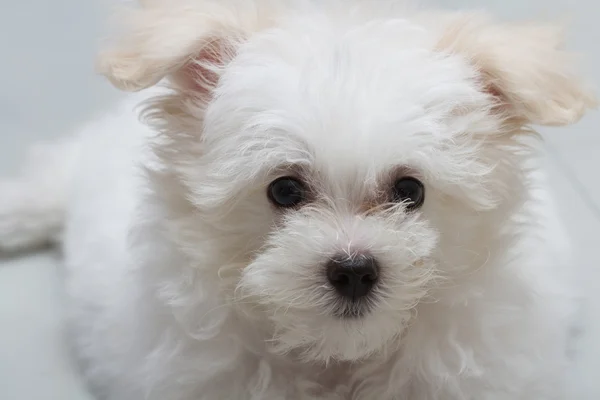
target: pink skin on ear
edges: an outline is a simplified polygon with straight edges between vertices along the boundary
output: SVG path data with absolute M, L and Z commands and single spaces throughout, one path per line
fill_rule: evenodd
M 196 97 L 207 99 L 218 83 L 221 71 L 225 66 L 234 56 L 233 46 L 227 40 L 221 39 L 213 39 L 208 41 L 196 56 L 188 61 L 181 69 L 173 74 L 173 81 L 183 90 Z

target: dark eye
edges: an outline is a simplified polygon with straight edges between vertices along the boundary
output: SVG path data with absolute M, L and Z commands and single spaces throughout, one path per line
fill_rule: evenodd
M 423 204 L 425 196 L 424 189 L 424 185 L 417 179 L 410 177 L 405 177 L 396 181 L 393 190 L 393 200 L 398 203 L 402 202 L 406 204 L 407 210 L 413 210 L 420 207 Z
M 297 179 L 289 177 L 282 177 L 272 182 L 268 189 L 268 196 L 270 200 L 275 206 L 285 208 L 297 206 L 305 200 L 306 196 L 306 191 L 303 184 Z

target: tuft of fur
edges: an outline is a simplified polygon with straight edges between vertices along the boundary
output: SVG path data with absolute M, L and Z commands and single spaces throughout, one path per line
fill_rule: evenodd
M 78 154 L 69 170 L 67 187 L 49 188 L 24 179 L 19 193 L 60 194 L 71 341 L 89 383 L 100 400 L 151 399 L 206 400 L 220 399 L 429 400 L 561 400 L 568 328 L 575 303 L 569 277 L 568 247 L 539 162 L 540 144 L 531 124 L 564 125 L 575 121 L 596 102 L 573 72 L 570 55 L 560 48 L 555 28 L 530 24 L 507 26 L 480 14 L 414 10 L 401 1 L 283 0 L 147 0 L 124 14 L 125 32 L 99 56 L 98 69 L 120 88 L 137 92 L 114 112 L 88 126 L 72 140 Z M 361 303 L 350 304 L 341 299 L 326 278 L 325 263 L 339 254 L 352 258 L 368 252 L 380 263 L 380 279 L 372 294 Z M 296 209 L 280 210 L 268 202 L 268 184 L 283 175 L 301 179 L 309 194 L 307 203 Z M 390 193 L 396 179 L 409 176 L 423 181 L 426 195 L 423 207 L 412 211 L 404 204 L 391 204 Z M 24 228 L 26 218 L 14 210 L 15 202 L 0 206 L 0 248 Z M 340 313 L 358 314 L 358 307 L 368 311 L 353 319 L 339 318 Z M 34 233 L 20 243 L 36 242 Z M 137 105 L 146 124 L 138 121 Z M 37 233 L 44 231 L 45 213 Z
M 473 14 L 454 17 L 447 27 L 446 32 L 439 45 L 441 49 L 464 55 L 479 69 L 489 90 L 500 97 L 501 103 L 509 107 L 511 116 L 519 118 L 522 123 L 533 123 L 543 125 L 565 125 L 577 122 L 588 109 L 597 106 L 596 98 L 577 78 L 573 68 L 575 56 L 563 49 L 563 27 L 559 25 L 524 23 L 494 24 L 487 15 Z
M 29 154 L 24 168 L 16 179 L 0 180 L 0 253 L 11 253 L 42 246 L 60 243 L 66 216 L 65 205 L 66 201 L 75 160 L 77 156 L 77 145 L 73 142 L 66 140 L 56 143 L 49 143 L 36 146 Z

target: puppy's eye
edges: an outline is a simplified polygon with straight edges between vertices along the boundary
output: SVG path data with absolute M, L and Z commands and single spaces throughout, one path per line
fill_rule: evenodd
M 268 194 L 269 199 L 275 206 L 283 208 L 295 207 L 304 201 L 306 197 L 306 191 L 304 185 L 297 179 L 289 177 L 283 177 L 274 181 L 269 185 Z
M 393 188 L 393 200 L 398 203 L 402 202 L 406 204 L 407 210 L 413 210 L 418 208 L 423 204 L 425 196 L 424 186 L 420 181 L 415 178 L 409 177 L 404 177 L 396 181 Z

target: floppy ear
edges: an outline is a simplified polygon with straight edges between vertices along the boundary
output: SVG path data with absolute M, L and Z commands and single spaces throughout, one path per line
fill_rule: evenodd
M 216 83 L 220 69 L 232 59 L 240 43 L 252 33 L 269 24 L 269 9 L 258 9 L 258 2 L 248 0 L 232 5 L 233 1 L 199 0 L 142 0 L 141 7 L 125 10 L 122 14 L 125 32 L 114 44 L 100 53 L 97 62 L 97 70 L 105 76 L 118 88 L 129 91 L 139 90 L 152 86 L 168 76 L 182 89 L 190 90 L 205 91 Z
M 501 109 L 507 116 L 520 122 L 544 125 L 565 125 L 578 121 L 588 109 L 596 106 L 596 100 L 577 77 L 573 68 L 575 56 L 562 50 L 563 31 L 560 27 L 549 25 L 521 24 L 494 24 L 483 14 L 462 14 L 451 18 L 442 36 L 439 46 L 441 50 L 464 55 L 480 72 L 483 83 L 488 91 L 498 99 Z

